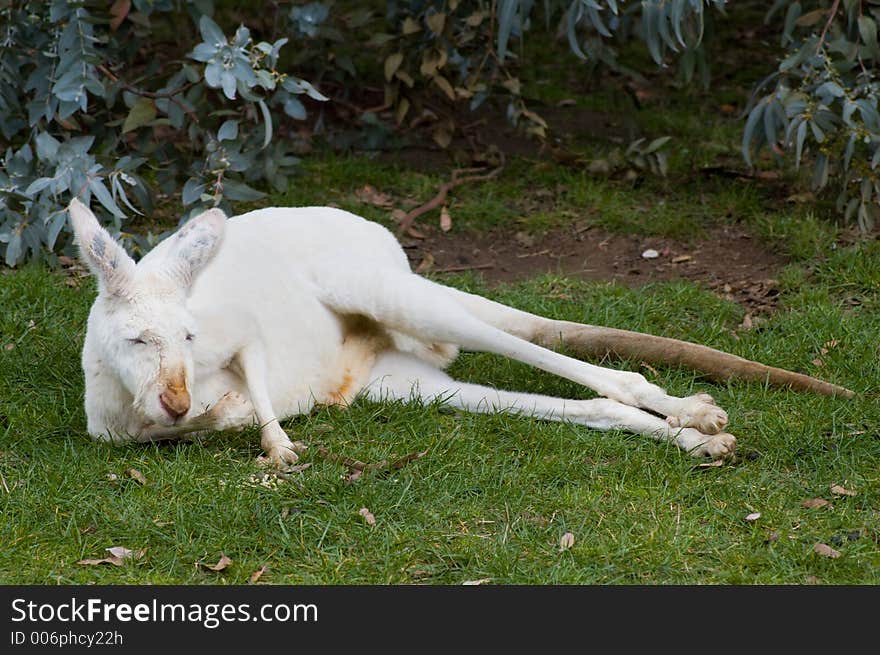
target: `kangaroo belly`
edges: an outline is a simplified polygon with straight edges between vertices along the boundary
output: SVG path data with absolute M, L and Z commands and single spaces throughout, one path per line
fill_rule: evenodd
M 228 297 L 217 312 L 215 301 L 220 300 L 206 295 L 193 299 L 195 305 L 202 301 L 216 308 L 210 311 L 194 311 L 202 327 L 195 364 L 195 380 L 193 392 L 196 401 L 203 410 L 229 391 L 235 391 L 248 398 L 249 392 L 237 363 L 236 354 L 250 344 L 258 343 L 265 357 L 265 382 L 273 408 L 279 418 L 309 412 L 317 402 L 326 402 L 329 388 L 337 388 L 345 374 L 343 353 L 346 335 L 342 319 L 308 294 L 289 289 L 287 294 L 264 293 L 260 298 L 234 301 Z

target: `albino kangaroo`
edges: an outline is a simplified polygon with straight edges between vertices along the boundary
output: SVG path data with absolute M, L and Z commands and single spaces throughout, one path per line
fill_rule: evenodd
M 69 212 L 82 258 L 96 276 L 100 287 L 89 317 L 82 358 L 89 433 L 96 438 L 116 441 L 169 439 L 197 431 L 237 429 L 256 424 L 261 430 L 262 461 L 279 466 L 294 462 L 302 446 L 291 442 L 278 419 L 309 412 L 316 404 L 348 404 L 360 393 L 371 399 L 435 400 L 473 412 L 515 412 L 545 419 L 571 421 L 596 429 L 621 429 L 671 441 L 696 456 L 724 457 L 735 452 L 736 438 L 723 430 L 729 418 L 706 393 L 684 398 L 672 397 L 637 373 L 607 369 L 562 355 L 545 347 L 563 343 L 585 354 L 615 353 L 692 366 L 724 379 L 735 376 L 847 396 L 853 392 L 809 377 L 766 366 L 694 344 L 637 333 L 552 320 L 527 313 L 429 281 L 412 273 L 403 250 L 388 229 L 350 213 L 332 208 L 267 208 L 229 219 L 217 208 L 196 216 L 136 264 L 79 200 L 71 201 Z M 589 387 L 605 398 L 575 400 L 504 391 L 455 381 L 442 371 L 457 355 L 459 348 L 505 355 Z

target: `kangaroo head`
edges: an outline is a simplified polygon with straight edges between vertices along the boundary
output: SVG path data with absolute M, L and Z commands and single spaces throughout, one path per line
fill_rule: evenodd
M 157 247 L 153 253 L 136 264 L 120 245 L 109 235 L 86 205 L 74 198 L 68 208 L 81 257 L 97 278 L 99 293 L 89 318 L 88 329 L 94 354 L 107 374 L 114 375 L 132 397 L 134 409 L 147 420 L 160 425 L 171 425 L 185 417 L 191 408 L 191 392 L 194 366 L 192 348 L 198 333 L 198 326 L 187 308 L 188 295 L 197 275 L 216 253 L 223 238 L 226 217 L 220 209 L 209 210 L 191 220 Z

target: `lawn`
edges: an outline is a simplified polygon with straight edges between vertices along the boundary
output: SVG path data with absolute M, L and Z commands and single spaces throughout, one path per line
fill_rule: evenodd
M 284 479 L 269 476 L 255 464 L 260 450 L 257 432 L 213 436 L 196 443 L 120 447 L 92 442 L 86 434 L 79 357 L 87 312 L 95 292 L 90 279 L 73 288 L 65 275 L 34 267 L 0 276 L 0 544 L 0 581 L 7 583 L 243 583 L 265 565 L 260 583 L 302 584 L 419 583 L 629 584 L 778 583 L 877 584 L 880 580 L 880 457 L 878 387 L 880 255 L 876 243 L 833 250 L 820 264 L 793 263 L 781 280 L 781 307 L 755 330 L 738 330 L 744 309 L 691 282 L 664 282 L 636 289 L 550 276 L 485 289 L 477 275 L 443 276 L 444 281 L 549 316 L 647 331 L 705 343 L 765 362 L 815 374 L 858 391 L 856 399 L 842 400 L 748 384 L 713 385 L 686 371 L 631 366 L 678 395 L 708 390 L 731 415 L 730 430 L 739 437 L 739 458 L 720 467 L 706 467 L 673 447 L 636 436 L 508 416 L 475 416 L 434 407 L 358 402 L 349 410 L 325 409 L 283 423 L 292 436 L 312 445 L 301 461 L 311 466 Z M 453 365 L 454 376 L 513 389 L 585 398 L 577 385 L 495 356 L 468 353 Z M 353 479 L 340 457 L 375 463 L 426 453 L 396 469 L 385 467 Z M 101 558 L 115 545 L 144 553 L 120 566 L 78 564 L 79 560 Z M 225 554 L 234 563 L 216 572 L 199 565 L 216 563 Z M 814 552 L 819 542 L 841 554 L 834 559 Z M 559 548 L 564 533 L 575 536 L 571 548 Z M 804 502 L 819 497 L 828 503 L 806 508 Z M 374 515 L 375 525 L 368 524 L 362 508 Z M 832 484 L 854 493 L 832 493 Z

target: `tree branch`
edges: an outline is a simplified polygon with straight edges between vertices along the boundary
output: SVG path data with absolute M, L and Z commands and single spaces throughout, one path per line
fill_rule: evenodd
M 486 181 L 497 177 L 504 168 L 505 163 L 503 155 L 501 161 L 496 168 L 485 174 L 461 176 L 465 173 L 471 173 L 486 170 L 482 168 L 457 169 L 453 171 L 451 180 L 441 185 L 435 197 L 422 205 L 413 209 L 402 218 L 397 234 L 404 234 L 413 224 L 418 217 L 442 206 L 446 201 L 449 192 L 460 185 L 471 182 Z
M 835 17 L 841 0 L 835 0 L 829 11 L 828 19 L 820 35 L 820 37 L 816 52 L 818 53 L 823 47 L 827 33 Z
M 198 117 L 193 110 L 182 103 L 176 96 L 186 91 L 196 84 L 191 82 L 183 85 L 173 91 L 160 93 L 146 91 L 122 81 L 108 69 L 103 65 L 98 65 L 97 69 L 114 82 L 118 82 L 122 88 L 136 95 L 153 99 L 168 99 L 176 105 L 196 123 L 200 123 Z

